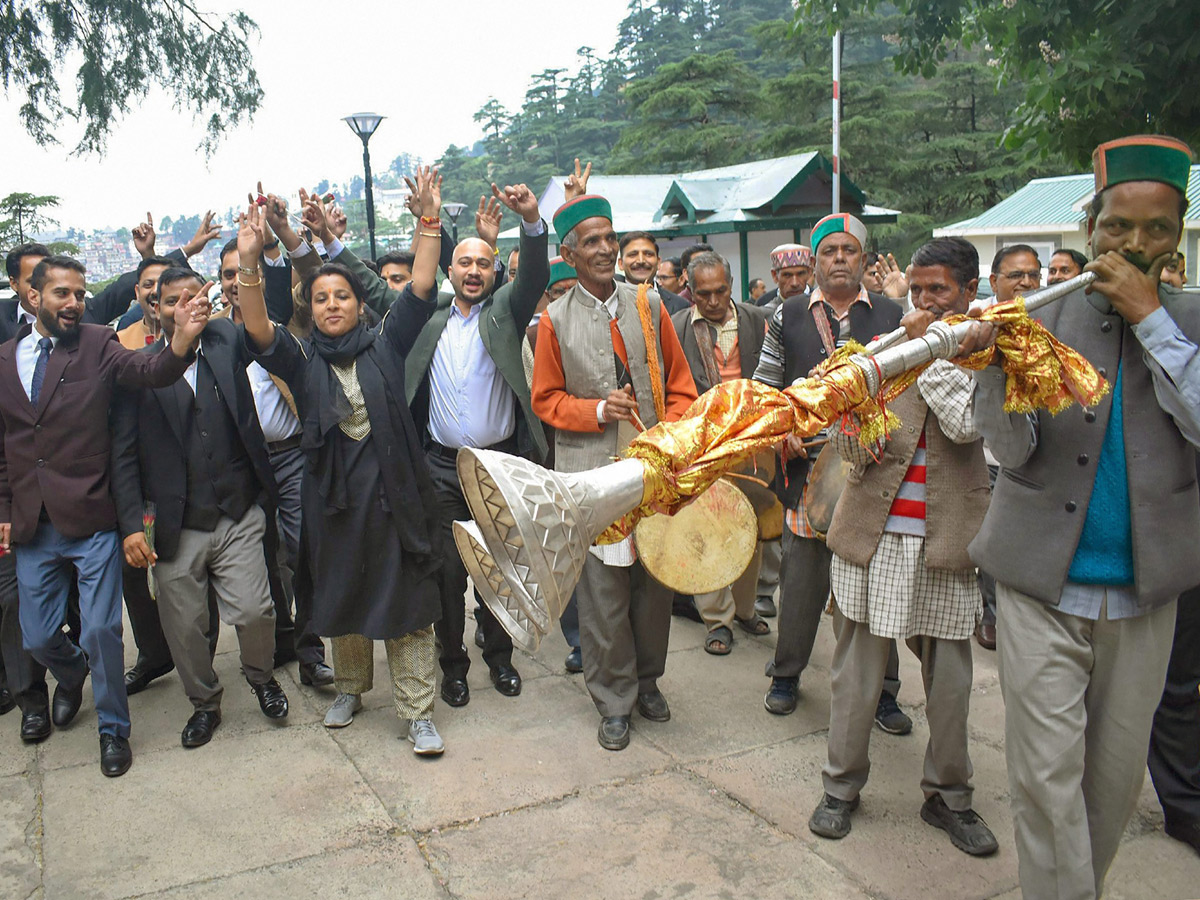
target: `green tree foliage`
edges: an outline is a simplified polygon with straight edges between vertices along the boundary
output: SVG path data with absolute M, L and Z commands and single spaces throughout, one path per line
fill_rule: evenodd
M 680 62 L 663 64 L 653 76 L 637 80 L 625 90 L 634 124 L 624 130 L 607 167 L 612 172 L 666 172 L 692 168 L 709 168 L 746 159 L 746 137 L 753 127 L 758 99 L 759 81 L 731 49 L 712 55 L 697 53 Z
M 864 12 L 898 8 L 895 64 L 900 71 L 932 78 L 942 65 L 953 60 L 956 47 L 978 48 L 1005 84 L 1020 87 L 1018 105 L 1004 136 L 1007 147 L 1031 146 L 1045 155 L 1058 154 L 1085 166 L 1096 144 L 1128 133 L 1155 132 L 1170 134 L 1200 144 L 1200 94 L 1195 87 L 1200 77 L 1200 4 L 1186 0 L 1145 0 L 1136 4 L 1109 0 L 943 0 L 844 0 L 835 6 L 822 0 L 802 0 L 794 17 L 797 28 L 827 33 Z
M 75 151 L 100 152 L 108 136 L 130 106 L 145 97 L 153 85 L 166 89 L 179 106 L 206 120 L 205 150 L 212 149 L 225 132 L 258 109 L 263 95 L 255 70 L 245 62 L 252 57 L 247 42 L 258 33 L 257 26 L 243 11 L 220 17 L 200 12 L 188 0 L 6 0 L 0 3 L 0 80 L 6 93 L 23 92 L 25 100 L 19 112 L 23 127 L 39 144 L 57 143 L 57 126 L 63 119 L 82 120 L 86 127 Z M 73 75 L 77 90 L 75 98 L 65 99 L 58 86 Z M 67 62 L 81 58 L 73 74 L 66 71 Z
M 45 230 L 58 224 L 46 211 L 58 205 L 58 196 L 48 195 L 38 196 L 30 193 L 14 192 L 0 199 L 0 246 L 10 246 L 28 241 L 32 233 Z

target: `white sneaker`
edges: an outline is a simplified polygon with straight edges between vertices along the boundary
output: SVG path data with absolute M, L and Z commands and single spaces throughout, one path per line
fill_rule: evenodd
M 408 740 L 414 744 L 414 753 L 418 755 L 441 755 L 444 751 L 445 745 L 431 720 L 411 720 L 409 729 Z
M 327 711 L 324 721 L 325 728 L 342 728 L 351 724 L 355 713 L 362 709 L 361 697 L 357 694 L 339 693 Z

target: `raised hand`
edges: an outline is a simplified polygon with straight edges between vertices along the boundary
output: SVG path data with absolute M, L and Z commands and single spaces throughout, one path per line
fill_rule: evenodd
M 585 169 L 581 170 L 580 161 L 577 157 L 574 161 L 574 173 L 567 177 L 564 187 L 566 200 L 572 200 L 587 193 L 587 184 L 590 177 L 592 165 L 589 160 Z
M 201 252 L 208 243 L 220 237 L 221 227 L 213 224 L 214 212 L 208 209 L 202 219 L 194 235 L 182 248 L 185 255 L 191 257 Z
M 330 229 L 335 238 L 340 240 L 346 232 L 348 224 L 348 220 L 346 215 L 338 203 L 333 203 L 327 211 L 327 217 L 330 221 Z
M 490 199 L 485 196 L 480 197 L 478 208 L 475 214 L 475 227 L 480 238 L 484 240 L 492 247 L 496 248 L 503 213 L 503 209 L 500 203 L 495 199 Z
M 207 295 L 214 285 L 211 281 L 203 286 L 198 294 L 193 297 L 188 289 L 183 291 L 174 311 L 175 330 L 172 342 L 172 349 L 178 356 L 185 356 L 193 343 L 200 336 L 208 322 L 212 307 Z
M 135 247 L 140 256 L 144 259 L 154 255 L 156 236 L 151 213 L 147 212 L 146 221 L 134 227 L 131 232 Z
M 300 188 L 299 195 L 302 206 L 301 220 L 305 226 L 311 230 L 316 238 L 328 245 L 335 239 L 331 230 L 321 198 L 317 194 L 310 195 L 305 189 Z
M 418 220 L 423 214 L 423 209 L 420 201 L 418 189 L 411 178 L 405 176 L 404 181 L 410 192 L 404 202 L 410 213 Z
M 249 268 L 257 264 L 265 241 L 265 212 L 263 207 L 255 203 L 250 203 L 245 214 L 238 215 L 238 224 L 239 228 L 237 237 L 239 256 L 239 264 Z
M 888 254 L 879 257 L 879 271 L 882 278 L 882 290 L 884 295 L 892 299 L 900 299 L 906 297 L 909 291 L 909 286 L 904 272 L 898 264 L 892 254 Z
M 439 216 L 441 207 L 441 189 L 442 179 L 437 168 L 430 166 L 418 167 L 416 175 L 418 197 L 424 216 Z
M 513 186 L 505 186 L 503 193 L 494 182 L 491 187 L 494 197 L 510 209 L 522 216 L 524 221 L 531 224 L 538 222 L 541 218 L 536 195 L 524 183 Z M 586 184 L 586 175 L 584 179 Z

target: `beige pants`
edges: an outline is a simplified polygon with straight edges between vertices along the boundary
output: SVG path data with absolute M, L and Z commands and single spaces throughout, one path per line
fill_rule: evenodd
M 1091 900 L 1101 895 L 1104 879 L 1135 806 L 1143 781 L 1152 719 L 1162 693 L 1174 632 L 1176 602 L 1136 617 L 1109 621 L 1104 607 L 1098 622 L 1067 614 L 997 582 L 999 677 L 1005 704 L 1005 746 L 1022 892 L 1025 900 Z
M 739 619 L 747 620 L 754 615 L 754 606 L 764 543 L 759 542 L 749 564 L 734 583 L 717 591 L 694 595 L 695 605 L 709 631 L 721 626 L 732 628 L 735 614 Z
M 892 646 L 892 640 L 872 634 L 866 624 L 847 619 L 835 603 L 833 617 L 837 642 L 831 670 L 831 711 L 828 741 L 828 759 L 822 773 L 825 793 L 848 802 L 856 798 L 867 781 L 870 767 L 869 744 L 875 714 Z M 972 679 L 972 653 L 969 640 L 949 640 L 922 636 L 907 639 L 906 644 L 920 660 L 926 697 L 926 711 L 930 732 L 923 769 L 922 789 L 927 799 L 938 793 L 950 809 L 961 811 L 971 809 L 973 789 L 970 782 L 973 772 L 968 752 L 967 720 Z
M 432 720 L 436 679 L 434 629 L 430 626 L 398 638 L 384 641 L 392 683 L 393 698 L 399 718 L 409 720 Z M 363 694 L 373 687 L 373 641 L 361 635 L 345 635 L 331 639 L 336 688 L 339 693 Z

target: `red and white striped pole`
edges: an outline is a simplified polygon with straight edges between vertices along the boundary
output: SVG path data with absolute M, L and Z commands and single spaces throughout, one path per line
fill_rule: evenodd
M 838 30 L 833 38 L 832 55 L 832 72 L 833 86 L 832 109 L 832 197 L 831 210 L 832 214 L 840 213 L 840 80 L 841 58 L 841 31 Z

